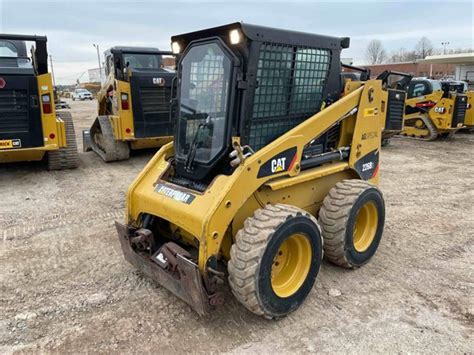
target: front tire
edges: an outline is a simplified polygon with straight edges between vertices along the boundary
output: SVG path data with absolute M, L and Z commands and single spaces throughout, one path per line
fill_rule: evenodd
M 229 283 L 235 297 L 250 311 L 266 318 L 275 318 L 284 316 L 297 309 L 303 302 L 311 290 L 318 274 L 321 264 L 323 250 L 321 233 L 316 219 L 305 211 L 295 207 L 281 204 L 269 205 L 256 211 L 253 216 L 248 218 L 245 222 L 244 228 L 238 231 L 235 242 L 231 248 L 231 257 L 228 265 Z
M 319 222 L 321 226 L 324 243 L 325 258 L 337 265 L 347 268 L 357 268 L 367 263 L 374 255 L 378 247 L 383 233 L 385 214 L 385 208 L 382 194 L 377 187 L 365 181 L 359 180 L 343 180 L 335 185 L 325 198 L 319 213 Z

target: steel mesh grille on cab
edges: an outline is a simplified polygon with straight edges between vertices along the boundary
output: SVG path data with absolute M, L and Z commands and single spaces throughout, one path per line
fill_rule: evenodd
M 331 57 L 331 50 L 270 43 L 262 43 L 260 51 L 257 69 L 257 87 L 255 92 L 252 117 L 249 126 L 249 144 L 254 150 L 258 150 L 305 120 L 320 110 L 327 78 L 330 69 Z

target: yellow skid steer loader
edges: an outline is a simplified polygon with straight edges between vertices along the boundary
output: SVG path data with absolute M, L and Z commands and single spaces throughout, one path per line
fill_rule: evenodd
M 375 255 L 383 233 L 385 214 L 384 199 L 378 187 L 379 177 L 381 135 L 388 115 L 399 115 L 390 118 L 401 120 L 403 111 L 390 109 L 404 103 L 403 90 L 399 96 L 391 94 L 398 91 L 386 88 L 385 79 L 367 80 L 342 97 L 340 52 L 349 46 L 349 38 L 339 38 L 238 23 L 226 25 L 172 37 L 173 48 L 181 50 L 178 72 L 177 127 L 174 142 L 163 146 L 129 187 L 127 198 L 126 224 L 117 222 L 116 227 L 125 258 L 138 269 L 167 288 L 202 315 L 224 301 L 221 285 L 227 280 L 235 297 L 251 312 L 269 318 L 279 318 L 297 309 L 312 289 L 324 255 L 329 261 L 346 268 L 359 268 Z

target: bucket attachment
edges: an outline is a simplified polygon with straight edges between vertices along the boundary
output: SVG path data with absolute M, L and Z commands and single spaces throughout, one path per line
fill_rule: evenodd
M 147 240 L 153 243 L 153 235 L 150 230 L 142 229 L 138 229 L 116 222 L 115 223 L 116 227 L 125 259 L 147 276 L 163 286 L 192 307 L 198 314 L 203 315 L 207 314 L 213 306 L 223 303 L 223 295 L 219 292 L 209 294 L 204 285 L 202 276 L 197 264 L 190 259 L 190 254 L 178 245 L 172 242 L 165 243 L 152 255 L 143 246 L 150 245 Z

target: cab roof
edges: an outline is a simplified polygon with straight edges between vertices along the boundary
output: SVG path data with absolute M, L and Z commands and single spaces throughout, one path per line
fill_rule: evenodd
M 238 22 L 225 25 L 173 36 L 171 38 L 173 42 L 177 41 L 185 47 L 194 40 L 217 36 L 223 37 L 227 38 L 230 30 L 239 29 L 248 40 L 254 41 L 267 42 L 291 45 L 319 48 L 334 49 L 338 50 L 349 47 L 350 41 L 349 37 L 335 37 L 323 35 L 274 28 Z
M 142 47 L 122 46 L 114 46 L 104 52 L 105 54 L 110 53 L 116 54 L 127 53 L 134 53 L 153 54 L 159 54 L 163 53 L 158 48 L 152 47 Z

